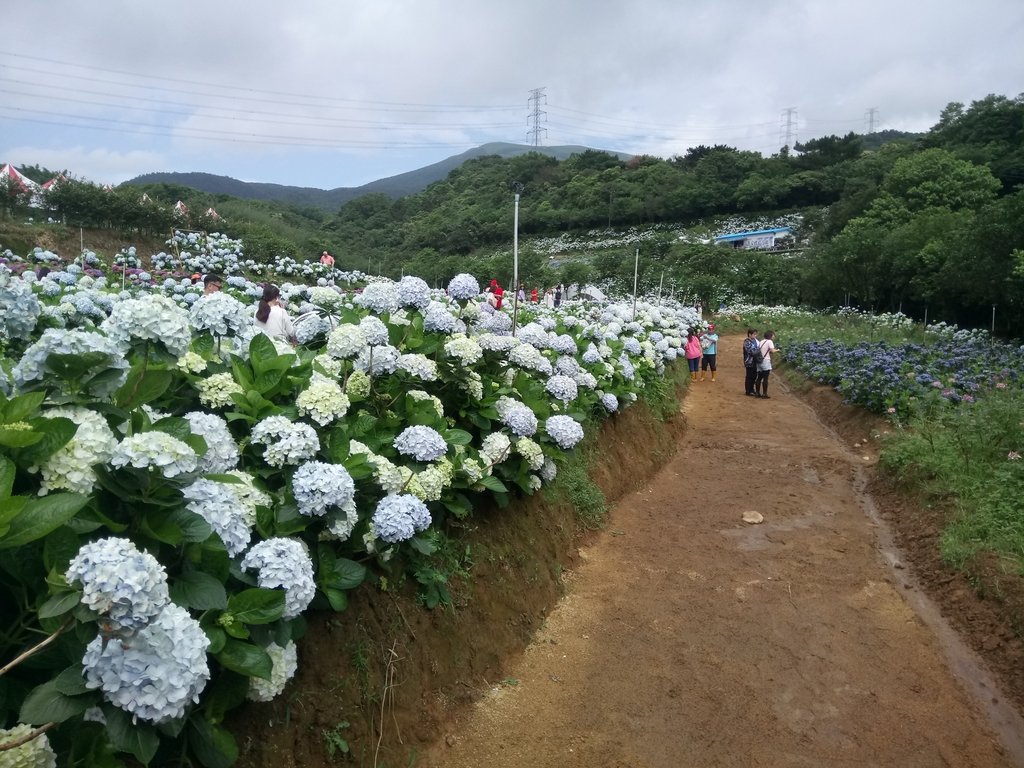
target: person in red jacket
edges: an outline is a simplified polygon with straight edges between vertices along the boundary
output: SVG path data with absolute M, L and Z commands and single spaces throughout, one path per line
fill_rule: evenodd
M 503 297 L 504 291 L 496 279 L 492 279 L 490 284 L 495 298 L 495 309 L 500 310 L 502 306 Z
M 538 290 L 535 286 L 534 288 L 532 288 L 530 297 L 531 303 L 536 304 L 538 303 Z
M 690 328 L 684 348 L 684 353 L 688 363 L 691 380 L 696 382 L 699 365 L 702 354 L 701 342 L 699 336 L 694 328 Z

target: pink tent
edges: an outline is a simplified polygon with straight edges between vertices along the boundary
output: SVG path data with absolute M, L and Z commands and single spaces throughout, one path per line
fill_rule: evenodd
M 31 180 L 25 177 L 10 164 L 5 164 L 0 170 L 0 180 L 7 179 L 11 180 L 21 191 L 29 193 L 37 193 L 39 190 L 39 185 Z
M 42 190 L 49 190 L 54 186 L 59 183 L 67 180 L 63 174 L 59 174 L 42 184 Z
M 216 211 L 213 207 L 209 207 L 206 211 L 204 215 L 209 218 L 213 220 L 221 220 L 221 217 Z
M 186 216 L 188 215 L 188 207 L 179 199 L 174 206 L 174 211 L 175 215 Z

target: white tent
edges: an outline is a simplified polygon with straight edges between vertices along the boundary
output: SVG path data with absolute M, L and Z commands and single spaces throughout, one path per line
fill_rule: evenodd
M 40 190 L 40 185 L 24 176 L 10 164 L 5 164 L 0 170 L 0 180 L 8 179 L 21 190 L 28 193 L 37 194 Z
M 593 300 L 596 301 L 603 301 L 607 300 L 607 296 L 595 286 L 591 285 L 586 285 L 579 291 L 580 298 Z

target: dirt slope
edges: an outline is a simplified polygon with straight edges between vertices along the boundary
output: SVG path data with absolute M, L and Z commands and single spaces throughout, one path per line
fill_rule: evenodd
M 953 648 L 955 665 L 998 704 L 1001 699 L 968 652 L 924 623 L 904 595 L 914 586 L 885 554 L 861 468 L 874 462 L 873 450 L 852 450 L 819 423 L 810 409 L 774 382 L 770 401 L 744 397 L 737 339 L 724 342 L 720 380 L 696 385 L 683 404 L 689 426 L 678 454 L 642 489 L 623 498 L 595 543 L 581 551 L 582 565 L 568 575 L 569 590 L 524 655 L 510 666 L 507 678 L 457 721 L 416 765 L 449 768 L 485 766 L 677 768 L 681 766 L 1009 766 L 1021 764 L 1021 721 L 1015 712 L 1000 712 L 1003 741 L 955 677 L 938 637 Z M 761 525 L 742 522 L 746 510 L 764 515 Z

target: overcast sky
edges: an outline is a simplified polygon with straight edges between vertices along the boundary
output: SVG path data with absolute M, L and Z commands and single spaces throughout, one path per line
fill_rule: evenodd
M 157 3 L 134 0 L 9 1 L 3 11 L 4 49 L 0 54 L 0 163 L 37 164 L 101 183 L 116 183 L 150 171 L 202 171 L 246 180 L 325 188 L 354 186 L 428 165 L 489 141 L 534 144 L 532 111 L 537 111 L 537 139 L 543 145 L 576 145 L 669 158 L 695 145 L 722 143 L 771 155 L 791 136 L 795 140 L 874 129 L 927 130 L 950 101 L 968 103 L 992 93 L 1013 97 L 1024 91 L 1024 2 L 1020 0 L 526 0 L 499 3 L 492 0 L 177 0 Z M 543 88 L 543 96 L 531 103 L 531 91 Z

